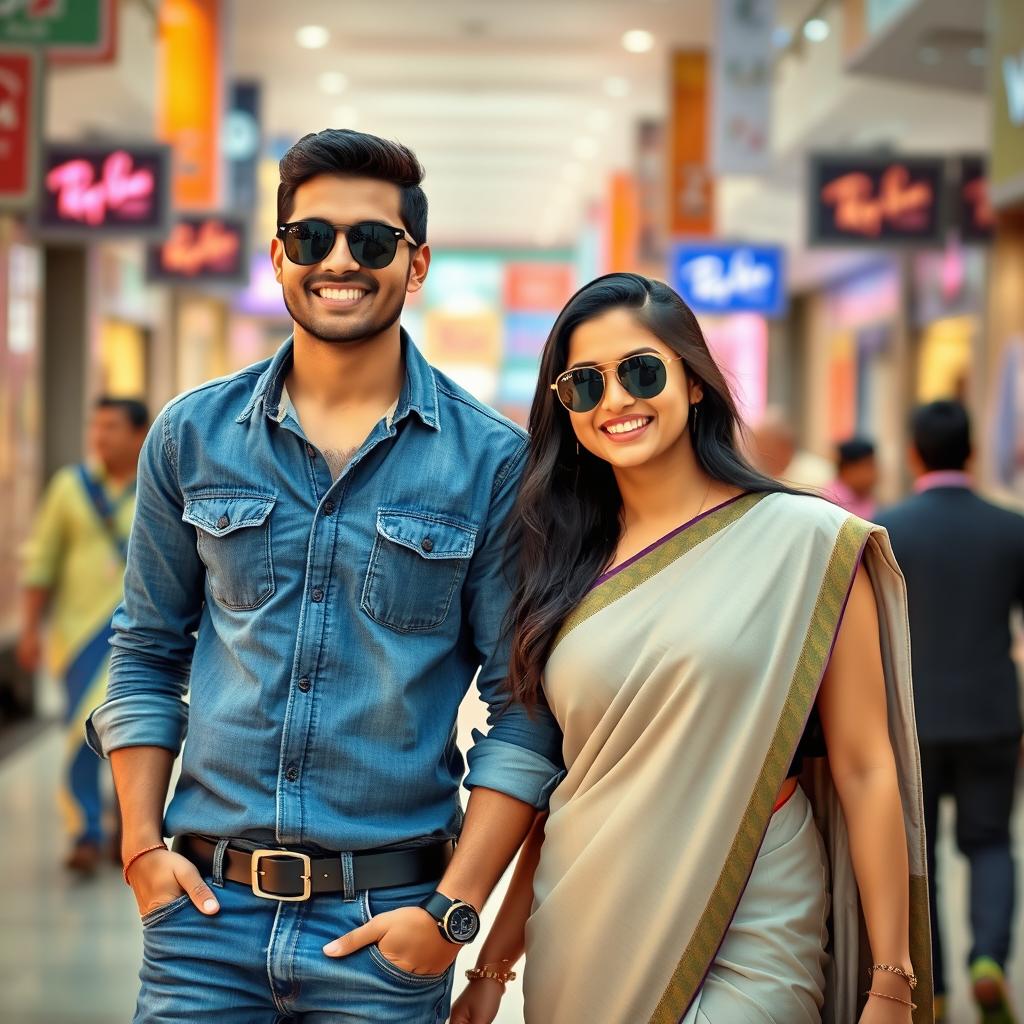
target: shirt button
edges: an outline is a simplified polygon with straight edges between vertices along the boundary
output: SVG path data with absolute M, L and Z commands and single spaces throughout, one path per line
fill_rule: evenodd
M 316 450 L 312 444 L 307 443 L 306 448 L 307 453 L 310 458 L 316 458 Z
M 324 513 L 328 515 L 332 514 L 335 510 L 336 507 L 333 501 L 328 500 L 324 505 Z
M 428 538 L 424 538 L 421 544 L 422 550 L 427 553 L 432 552 L 434 546 L 431 537 L 426 537 Z
M 324 591 L 320 588 L 315 588 L 312 592 L 311 596 L 314 603 L 319 603 L 323 601 L 324 595 Z
M 222 515 L 217 522 L 217 528 L 222 530 L 226 528 L 230 525 L 230 518 L 226 515 Z
M 308 692 L 311 688 L 311 683 L 309 679 L 304 677 L 298 681 L 298 687 L 300 691 L 304 693 Z
M 290 782 L 295 782 L 299 777 L 299 769 L 293 764 L 287 767 L 285 775 L 287 780 Z

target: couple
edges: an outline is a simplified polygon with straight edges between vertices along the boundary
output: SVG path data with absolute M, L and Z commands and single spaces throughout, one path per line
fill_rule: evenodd
M 422 288 L 430 264 L 421 166 L 406 147 L 354 131 L 328 130 L 301 139 L 282 159 L 273 261 L 295 332 L 273 359 L 180 396 L 160 414 L 143 451 L 123 604 L 116 614 L 108 697 L 88 723 L 92 747 L 110 758 L 124 818 L 123 869 L 143 917 L 144 957 L 135 1021 L 341 1024 L 482 1024 L 493 1019 L 509 973 L 525 948 L 526 1019 L 532 1024 L 639 1024 L 645 1022 L 904 1024 L 931 1013 L 924 848 L 902 581 L 883 532 L 816 498 L 791 493 L 751 469 L 735 447 L 736 409 L 690 310 L 668 287 L 631 274 L 607 275 L 578 291 L 556 321 L 544 352 L 528 437 L 428 365 L 399 324 L 406 295 Z M 478 912 L 520 847 L 515 877 L 466 990 L 449 1012 L 456 954 L 480 932 Z M 466 814 L 457 796 L 465 765 L 454 741 L 457 710 L 474 676 L 491 715 L 468 753 Z M 164 813 L 171 768 L 186 733 L 180 779 Z

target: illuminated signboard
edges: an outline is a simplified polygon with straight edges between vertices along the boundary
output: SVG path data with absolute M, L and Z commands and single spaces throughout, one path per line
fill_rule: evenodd
M 93 237 L 120 235 L 158 239 L 165 238 L 169 227 L 169 149 L 165 146 L 142 144 L 110 145 L 51 144 L 43 151 L 42 186 L 37 225 L 40 234 L 47 237 L 86 240 Z
M 110 61 L 114 55 L 117 13 L 117 0 L 1 0 L 0 5 L 0 42 L 41 47 L 45 49 L 47 57 L 71 61 Z
M 668 280 L 695 312 L 709 314 L 755 313 L 765 316 L 779 316 L 784 312 L 786 304 L 783 251 L 780 247 L 763 245 L 678 243 L 670 250 Z
M 961 240 L 967 242 L 983 242 L 991 240 L 995 222 L 994 210 L 991 205 L 987 164 L 986 158 L 979 156 L 965 156 L 956 161 L 957 171 L 952 180 L 952 195 L 955 214 L 955 223 L 959 230 Z
M 809 240 L 811 245 L 877 245 L 907 243 L 942 244 L 945 161 L 940 158 L 838 154 L 812 156 L 809 169 Z
M 147 255 L 147 277 L 152 281 L 186 284 L 223 284 L 246 285 L 249 277 L 249 260 L 246 223 L 243 218 L 227 216 L 188 216 L 177 221 L 163 244 L 150 246 Z

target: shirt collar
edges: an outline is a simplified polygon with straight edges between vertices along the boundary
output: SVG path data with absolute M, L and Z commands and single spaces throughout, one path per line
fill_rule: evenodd
M 945 487 L 972 488 L 972 479 L 966 472 L 949 470 L 928 472 L 917 478 L 914 484 L 915 494 L 938 488 Z
M 412 412 L 416 413 L 425 425 L 435 430 L 440 430 L 439 407 L 436 379 L 432 368 L 416 347 L 404 327 L 401 331 L 402 353 L 405 365 L 405 379 L 392 422 L 400 422 Z M 250 418 L 258 406 L 262 404 L 264 414 L 278 422 L 282 419 L 280 407 L 284 382 L 291 367 L 293 355 L 294 338 L 290 336 L 273 357 L 270 364 L 257 381 L 252 394 L 236 421 L 242 423 Z

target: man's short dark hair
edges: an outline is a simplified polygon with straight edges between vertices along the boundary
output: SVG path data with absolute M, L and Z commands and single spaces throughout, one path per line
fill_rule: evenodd
M 837 464 L 840 469 L 846 466 L 875 456 L 876 452 L 875 444 L 869 439 L 862 437 L 853 437 L 839 443 L 836 448 L 837 454 Z
M 141 399 L 109 396 L 104 394 L 96 400 L 94 408 L 99 409 L 116 409 L 121 411 L 125 416 L 134 430 L 141 430 L 147 428 L 150 422 L 149 410 L 146 404 Z
M 426 242 L 428 204 L 425 193 L 420 186 L 424 176 L 424 171 L 413 151 L 399 143 L 349 129 L 326 129 L 303 137 L 286 152 L 279 164 L 280 180 L 277 197 L 278 224 L 286 223 L 292 215 L 296 190 L 305 182 L 321 174 L 332 174 L 373 178 L 395 184 L 401 192 L 400 214 L 404 226 L 417 245 Z
M 953 400 L 940 400 L 920 406 L 912 413 L 911 428 L 913 443 L 927 470 L 931 471 L 950 470 L 962 470 L 971 454 L 970 421 L 968 413 L 962 404 Z

